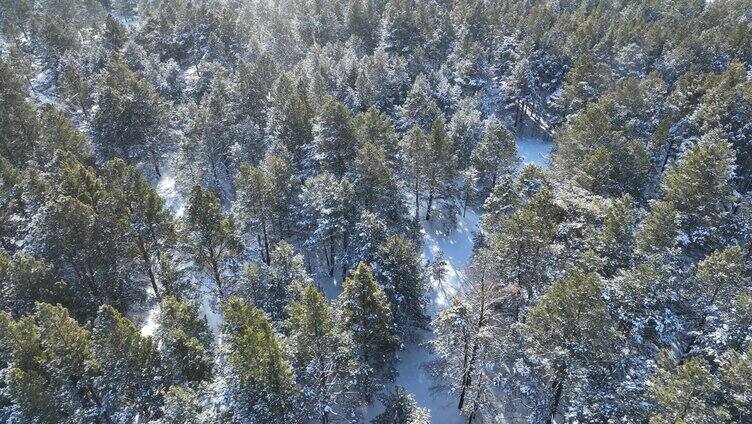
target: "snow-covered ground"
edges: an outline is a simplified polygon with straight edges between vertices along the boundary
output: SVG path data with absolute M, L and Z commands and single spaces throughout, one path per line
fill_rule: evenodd
M 524 163 L 534 163 L 545 167 L 553 147 L 553 143 L 538 138 L 525 136 L 517 139 L 517 143 L 518 153 Z
M 464 268 L 472 254 L 473 236 L 478 226 L 479 217 L 474 211 L 468 210 L 465 217 L 459 216 L 456 230 L 446 234 L 441 225 L 436 225 L 429 221 L 423 221 L 422 233 L 424 237 L 424 245 L 422 255 L 424 262 L 431 263 L 440 254 L 447 263 L 445 277 L 440 281 L 431 280 L 428 311 L 432 319 L 442 309 L 448 305 L 452 295 L 460 288 L 464 278 Z M 456 397 L 444 392 L 437 392 L 431 389 L 435 382 L 425 373 L 423 365 L 435 358 L 425 343 L 431 336 L 430 332 L 421 332 L 415 342 L 407 345 L 403 351 L 399 352 L 399 361 L 397 365 L 398 374 L 394 384 L 401 385 L 414 395 L 419 406 L 430 410 L 432 422 L 452 424 L 465 422 L 466 419 L 459 414 Z M 366 410 L 366 418 L 369 420 L 383 411 L 383 405 L 377 401 Z

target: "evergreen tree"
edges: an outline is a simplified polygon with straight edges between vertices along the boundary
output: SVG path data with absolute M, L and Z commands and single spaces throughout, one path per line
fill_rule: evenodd
M 183 160 L 193 162 L 184 164 L 185 167 L 194 168 L 195 177 L 200 184 L 219 194 L 224 198 L 233 198 L 235 189 L 233 177 L 235 172 L 235 165 L 232 160 L 231 147 L 233 145 L 232 114 L 229 96 L 229 83 L 221 71 L 211 81 L 210 91 L 202 97 L 196 116 L 186 134 L 188 138 L 181 149 L 185 150 Z
M 425 187 L 424 175 L 428 166 L 428 142 L 424 133 L 419 127 L 415 126 L 400 140 L 400 154 L 402 165 L 402 171 L 405 176 L 407 185 L 410 189 L 414 197 L 415 207 L 415 221 L 419 221 L 420 205 Z
M 107 164 L 104 171 L 107 190 L 112 197 L 112 206 L 115 214 L 120 216 L 127 223 L 123 235 L 126 241 L 130 245 L 129 254 L 135 261 L 139 262 L 151 285 L 157 299 L 161 299 L 162 293 L 169 294 L 168 287 L 159 288 L 156 275 L 157 271 L 157 263 L 163 251 L 170 248 L 175 242 L 176 236 L 175 229 L 171 213 L 164 205 L 164 201 L 136 169 L 127 165 L 119 158 Z
M 164 359 L 165 366 L 170 374 L 172 384 L 196 383 L 209 380 L 212 372 L 212 336 L 204 318 L 199 315 L 198 305 L 187 300 L 174 297 L 167 297 L 159 304 L 158 328 L 155 335 Z
M 427 203 L 425 219 L 430 221 L 433 204 L 435 200 L 440 200 L 444 202 L 452 202 L 455 191 L 454 183 L 456 158 L 452 153 L 451 140 L 445 132 L 443 121 L 439 118 L 433 122 L 430 133 L 428 137 L 426 166 L 425 175 L 427 198 Z
M 330 172 L 337 177 L 342 177 L 348 169 L 348 165 L 355 153 L 355 137 L 353 131 L 352 119 L 350 113 L 344 105 L 333 98 L 327 98 L 324 103 L 313 127 L 315 158 L 320 169 Z
M 728 412 L 722 406 L 715 406 L 714 399 L 720 390 L 719 383 L 716 377 L 711 374 L 708 363 L 700 357 L 695 357 L 677 366 L 672 366 L 671 361 L 664 352 L 662 358 L 662 367 L 657 370 L 651 380 L 651 387 L 650 392 L 657 405 L 656 411 L 650 418 L 650 424 L 660 424 L 676 422 L 703 423 L 726 422 L 728 417 Z
M 7 382 L 10 399 L 17 407 L 22 419 L 41 422 L 76 422 L 81 415 L 95 418 L 100 415 L 101 402 L 91 380 L 96 374 L 98 365 L 92 357 L 90 333 L 79 326 L 64 307 L 38 303 L 33 315 L 28 315 L 14 322 L 6 315 L 0 315 L 0 327 L 3 331 L 2 345 L 6 354 L 5 361 L 9 363 Z
M 286 318 L 289 304 L 292 300 L 297 298 L 304 287 L 311 283 L 311 279 L 307 273 L 302 255 L 296 253 L 292 245 L 285 241 L 281 241 L 276 245 L 271 253 L 271 260 L 267 272 L 265 287 L 260 291 L 258 296 L 255 300 L 259 307 L 267 313 L 272 320 L 278 321 Z
M 106 415 L 119 422 L 132 422 L 138 416 L 149 418 L 158 418 L 160 411 L 164 382 L 160 356 L 155 343 L 150 337 L 143 337 L 134 324 L 109 305 L 104 305 L 99 309 L 92 333 L 92 355 L 103 372 L 95 379 L 96 390 L 100 393 L 102 405 Z
M 51 265 L 43 260 L 37 259 L 25 253 L 18 252 L 11 257 L 4 253 L 0 252 L 0 281 L 2 281 L 2 290 L 0 294 L 2 301 L 2 309 L 17 317 L 33 312 L 35 302 L 56 302 L 72 304 L 73 300 L 69 288 L 64 282 L 60 281 Z
M 515 142 L 514 135 L 495 118 L 492 118 L 486 121 L 483 137 L 479 141 L 472 152 L 471 160 L 473 165 L 477 170 L 481 179 L 481 192 L 486 193 L 495 187 L 500 176 L 514 171 L 514 167 L 518 162 L 517 150 Z
M 355 197 L 360 207 L 358 209 L 374 213 L 386 222 L 391 227 L 399 228 L 403 223 L 407 212 L 403 200 L 393 194 L 401 192 L 402 184 L 397 174 L 393 163 L 389 161 L 383 148 L 368 141 L 357 149 L 351 176 L 354 185 Z
M 515 289 L 503 287 L 491 267 L 492 263 L 488 255 L 480 255 L 475 257 L 468 268 L 470 280 L 463 291 L 451 299 L 449 306 L 441 311 L 433 322 L 434 336 L 430 343 L 432 348 L 439 358 L 429 365 L 433 375 L 438 378 L 440 387 L 445 387 L 459 395 L 457 407 L 460 412 L 468 416 L 469 423 L 477 417 L 493 417 L 499 412 L 494 410 L 494 377 L 491 370 L 495 369 L 495 362 L 501 353 L 501 346 L 504 338 L 501 332 L 504 323 L 498 311 L 513 299 Z
M 186 238 L 186 250 L 192 257 L 198 270 L 209 273 L 220 296 L 224 296 L 224 283 L 228 277 L 227 273 L 235 266 L 236 259 L 240 252 L 240 244 L 235 234 L 234 222 L 231 216 L 225 217 L 222 212 L 219 200 L 214 194 L 196 185 L 191 193 L 183 230 Z
M 470 98 L 465 98 L 460 104 L 457 111 L 453 114 L 447 126 L 458 160 L 458 167 L 463 170 L 470 164 L 471 154 L 483 137 L 483 126 L 481 122 L 480 112 L 476 109 L 476 102 Z
M 275 141 L 283 144 L 291 156 L 291 164 L 296 175 L 302 175 L 307 169 L 308 155 L 310 146 L 310 142 L 313 138 L 313 112 L 306 93 L 299 89 L 289 76 L 283 74 L 276 82 L 272 94 L 271 104 L 267 114 L 267 127 L 265 131 L 271 141 Z
M 337 326 L 333 308 L 329 305 L 321 292 L 309 284 L 303 289 L 299 299 L 291 303 L 289 309 L 289 317 L 284 325 L 289 333 L 289 342 L 291 353 L 291 364 L 294 370 L 297 383 L 301 389 L 304 405 L 303 410 L 307 412 L 308 419 L 318 419 L 325 424 L 337 416 L 352 416 L 356 405 L 354 395 L 355 389 L 354 385 L 357 367 L 353 357 L 349 337 Z
M 352 184 L 345 178 L 339 180 L 332 174 L 325 172 L 305 181 L 301 195 L 303 210 L 303 226 L 309 235 L 306 244 L 312 247 L 317 247 L 322 254 L 327 271 L 330 276 L 334 276 L 335 270 L 338 264 L 344 269 L 348 267 L 344 253 L 348 251 L 351 236 L 350 231 L 356 218 L 354 214 L 354 192 Z
M 750 401 L 752 398 L 752 386 L 750 377 L 752 377 L 752 351 L 749 347 L 744 353 L 740 353 L 734 350 L 730 350 L 724 357 L 721 367 L 721 383 L 725 389 L 731 420 L 737 420 L 740 422 L 750 418 L 752 411 L 750 407 Z
M 173 384 L 165 394 L 164 405 L 162 409 L 163 413 L 162 422 L 166 423 L 183 424 L 198 424 L 202 423 L 202 410 L 194 390 L 175 385 Z
M 24 166 L 35 150 L 34 144 L 38 136 L 39 126 L 38 119 L 33 107 L 26 99 L 28 94 L 26 86 L 12 66 L 4 60 L 0 60 L 0 90 L 3 94 L 0 104 L 0 154 L 16 166 Z
M 416 78 L 403 104 L 398 110 L 401 127 L 406 130 L 415 126 L 420 127 L 423 131 L 428 131 L 436 120 L 443 116 L 438 106 L 432 97 L 432 90 L 425 76 L 420 73 Z
M 593 236 L 593 249 L 603 261 L 603 267 L 601 271 L 607 277 L 613 276 L 619 269 L 630 269 L 635 242 L 635 230 L 638 220 L 637 214 L 633 207 L 633 201 L 626 195 L 614 200 L 606 210 L 603 225 L 598 234 Z
M 398 340 L 394 334 L 392 318 L 389 308 L 389 304 L 384 292 L 378 285 L 369 267 L 361 261 L 352 273 L 344 280 L 342 293 L 337 297 L 341 313 L 340 318 L 340 325 L 351 334 L 353 343 L 353 353 L 361 368 L 358 372 L 358 387 L 359 395 L 365 400 L 369 400 L 373 394 L 377 392 L 381 383 L 386 379 L 390 379 L 393 373 L 394 356 L 398 347 Z
M 551 393 L 547 393 L 548 401 L 548 412 L 545 418 L 547 423 L 553 422 L 559 412 L 562 396 L 574 377 L 574 373 L 583 372 L 587 375 L 597 376 L 607 371 L 616 357 L 621 341 L 603 301 L 601 283 L 595 274 L 574 274 L 550 286 L 537 305 L 531 310 L 527 321 L 524 325 L 529 342 L 530 351 L 541 358 L 543 371 L 550 381 Z
M 225 331 L 227 335 L 230 369 L 229 389 L 233 407 L 233 419 L 242 422 L 296 422 L 297 410 L 293 377 L 293 371 L 287 359 L 279 338 L 273 331 L 270 320 L 259 310 L 235 298 L 231 298 L 224 304 Z
M 237 198 L 233 205 L 233 210 L 239 221 L 238 227 L 244 234 L 255 235 L 262 260 L 268 264 L 270 263 L 270 249 L 272 225 L 272 214 L 274 207 L 274 193 L 271 192 L 272 184 L 265 170 L 243 162 L 239 168 L 236 178 Z M 251 239 L 245 242 L 252 243 Z
M 104 72 L 103 81 L 98 93 L 98 107 L 92 119 L 92 137 L 96 151 L 105 159 L 121 157 L 130 163 L 149 163 L 157 175 L 161 175 L 160 163 L 168 145 L 163 137 L 165 126 L 165 111 L 163 103 L 154 89 L 146 82 L 141 79 L 118 57 L 114 56 L 108 63 Z
M 418 407 L 413 395 L 408 392 L 401 386 L 396 386 L 383 401 L 385 407 L 385 411 L 372 420 L 371 423 L 376 424 L 428 424 L 430 421 L 430 414 L 426 409 Z
M 719 134 L 714 132 L 707 135 L 698 143 L 691 147 L 687 151 L 666 173 L 661 184 L 663 200 L 673 205 L 678 213 L 679 227 L 686 237 L 688 243 L 692 246 L 712 246 L 718 242 L 717 238 L 723 234 L 725 222 L 734 199 L 734 191 L 732 183 L 734 176 L 734 153 L 728 142 L 720 138 Z
M 379 245 L 374 260 L 374 273 L 389 302 L 393 319 L 400 335 L 404 335 L 410 332 L 410 326 L 422 327 L 427 323 L 427 316 L 426 311 L 428 286 L 420 256 L 414 244 L 400 236 L 393 235 Z

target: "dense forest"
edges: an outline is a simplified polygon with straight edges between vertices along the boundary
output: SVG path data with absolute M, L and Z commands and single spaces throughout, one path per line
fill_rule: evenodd
M 477 423 L 752 423 L 752 2 L 739 0 L 0 0 L 0 422 L 16 424 L 374 423 L 378 424 Z M 462 230 L 472 235 L 467 264 L 453 263 L 447 251 L 425 248 L 430 234 L 448 240 Z M 517 142 L 526 130 L 553 148 L 541 161 L 520 157 Z M 448 402 L 439 409 L 409 387 L 422 387 Z

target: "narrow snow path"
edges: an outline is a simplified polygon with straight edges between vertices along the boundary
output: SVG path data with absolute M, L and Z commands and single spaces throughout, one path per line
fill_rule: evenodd
M 449 304 L 451 297 L 461 286 L 464 279 L 464 267 L 472 256 L 473 238 L 478 226 L 479 216 L 469 209 L 464 217 L 458 216 L 457 228 L 449 233 L 445 232 L 441 226 L 429 221 L 423 221 L 422 232 L 424 239 L 422 258 L 425 263 L 431 263 L 440 255 L 446 262 L 446 274 L 442 281 L 430 280 L 430 302 L 428 306 L 429 315 L 434 318 L 438 312 Z M 445 392 L 431 390 L 435 383 L 425 372 L 423 366 L 435 358 L 425 344 L 431 337 L 430 330 L 418 333 L 418 340 L 405 346 L 404 350 L 400 352 L 397 367 L 398 374 L 394 384 L 403 386 L 408 391 L 413 394 L 419 406 L 430 411 L 432 422 L 449 424 L 462 423 L 466 420 L 459 414 L 456 397 Z M 383 411 L 382 402 L 376 401 L 365 413 L 368 421 Z
M 447 234 L 440 226 L 423 220 L 422 231 L 424 242 L 422 257 L 425 263 L 433 262 L 440 254 L 446 262 L 446 275 L 442 281 L 431 280 L 429 312 L 431 318 L 448 305 L 452 295 L 459 290 L 465 278 L 465 268 L 472 255 L 474 234 L 477 230 L 480 216 L 474 211 L 468 210 L 463 218 L 459 215 L 457 229 Z M 431 333 L 427 331 L 420 334 L 419 340 L 406 346 L 399 354 L 399 361 L 397 365 L 398 375 L 394 384 L 401 385 L 414 396 L 419 406 L 429 410 L 432 422 L 450 424 L 463 423 L 467 420 L 458 413 L 456 396 L 443 392 L 436 392 L 431 389 L 435 382 L 423 370 L 423 365 L 435 358 L 424 343 L 431 338 Z M 546 168 L 553 144 L 540 138 L 522 137 L 517 140 L 518 152 L 524 164 L 533 163 Z M 383 405 L 377 401 L 367 409 L 366 418 L 369 420 L 383 411 Z

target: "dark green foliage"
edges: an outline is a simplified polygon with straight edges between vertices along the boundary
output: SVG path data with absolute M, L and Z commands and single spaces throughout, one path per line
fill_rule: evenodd
M 378 285 L 370 268 L 361 261 L 352 273 L 348 276 L 343 284 L 343 291 L 339 296 L 338 300 L 341 310 L 340 325 L 352 335 L 354 355 L 363 368 L 358 372 L 359 392 L 364 399 L 368 400 L 373 394 L 377 384 L 386 378 L 390 378 L 393 373 L 394 356 L 398 346 L 398 340 L 394 333 L 394 327 L 388 301 L 384 292 Z
M 226 330 L 230 336 L 229 341 L 229 359 L 232 366 L 232 392 L 235 409 L 233 413 L 238 421 L 259 421 L 282 422 L 294 419 L 296 412 L 293 373 L 279 339 L 272 329 L 271 323 L 262 311 L 251 306 L 236 298 L 230 298 L 224 307 Z
M 205 320 L 200 314 L 198 306 L 190 301 L 173 297 L 167 297 L 160 303 L 159 322 L 159 328 L 156 333 L 164 359 L 165 364 L 171 375 L 173 384 L 195 383 L 210 380 L 212 373 L 212 336 Z

